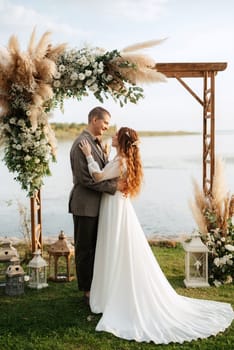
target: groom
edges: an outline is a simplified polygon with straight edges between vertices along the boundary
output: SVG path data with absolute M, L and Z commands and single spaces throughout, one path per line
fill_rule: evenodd
M 72 146 L 70 154 L 70 159 L 73 178 L 73 186 L 69 200 L 69 212 L 73 214 L 74 230 L 75 256 L 76 270 L 79 290 L 83 291 L 85 300 L 88 305 L 89 301 L 89 295 L 93 274 L 93 270 L 97 233 L 98 219 L 100 203 L 102 192 L 106 192 L 113 195 L 117 189 L 117 179 L 108 180 L 97 183 L 94 182 L 89 173 L 86 159 L 79 146 L 80 142 L 85 139 L 90 143 L 94 160 L 98 163 L 99 167 L 102 169 L 108 161 L 107 156 L 102 148 L 100 140 L 104 132 L 108 129 L 111 116 L 108 111 L 101 107 L 96 107 L 88 113 L 88 127 L 77 137 Z

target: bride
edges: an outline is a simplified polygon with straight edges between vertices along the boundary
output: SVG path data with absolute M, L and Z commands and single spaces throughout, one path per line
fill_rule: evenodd
M 230 304 L 213 301 L 189 298 L 177 294 L 167 280 L 150 248 L 131 203 L 130 198 L 136 195 L 140 190 L 143 175 L 138 144 L 139 140 L 137 133 L 130 128 L 122 127 L 112 139 L 112 146 L 116 148 L 118 154 L 101 170 L 93 159 L 88 141 L 84 141 L 79 145 L 87 159 L 89 171 L 95 182 L 118 177 L 123 179 L 125 184 L 123 192 L 117 191 L 115 195 L 103 194 L 101 202 L 93 279 L 90 294 L 90 303 L 91 311 L 95 313 L 103 313 L 97 325 L 95 330 L 109 332 L 120 338 L 142 342 L 148 342 L 152 341 L 157 344 L 166 344 L 172 342 L 183 342 L 211 336 L 223 331 L 229 326 L 234 318 L 234 313 Z

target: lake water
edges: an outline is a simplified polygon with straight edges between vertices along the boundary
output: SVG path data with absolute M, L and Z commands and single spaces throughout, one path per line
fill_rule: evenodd
M 133 203 L 141 224 L 147 236 L 176 236 L 182 234 L 190 234 L 196 226 L 189 208 L 188 201 L 193 198 L 192 177 L 202 184 L 202 135 L 188 135 L 186 136 L 149 137 L 142 137 L 140 146 L 144 168 L 144 183 L 141 193 Z M 69 153 L 72 141 L 58 143 L 57 162 L 51 164 L 52 176 L 45 178 L 45 183 L 42 189 L 43 236 L 57 236 L 60 230 L 64 230 L 68 236 L 73 236 L 73 229 L 72 216 L 67 211 L 69 193 L 72 187 L 72 180 L 69 159 Z M 0 237 L 14 237 L 23 238 L 20 229 L 20 219 L 17 202 L 27 206 L 29 215 L 29 199 L 13 179 L 13 175 L 9 173 L 5 165 L 0 160 L 0 174 L 1 178 L 0 191 Z M 221 156 L 225 159 L 227 184 L 229 190 L 234 194 L 234 132 L 221 132 L 216 134 L 216 154 Z M 0 156 L 2 160 L 3 154 L 1 150 Z

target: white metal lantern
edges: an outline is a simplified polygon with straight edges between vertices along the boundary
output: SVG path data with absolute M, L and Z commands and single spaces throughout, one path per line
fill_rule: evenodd
M 20 295 L 24 293 L 24 271 L 20 264 L 19 258 L 15 257 L 13 257 L 10 262 L 10 264 L 7 269 L 6 272 L 6 280 L 5 293 L 10 296 L 15 296 Z
M 208 278 L 208 253 L 209 251 L 206 245 L 201 241 L 200 234 L 196 231 L 192 236 L 190 241 L 188 243 L 184 243 L 183 246 L 186 253 L 185 256 L 185 276 L 184 283 L 187 288 L 194 287 L 209 287 Z
M 28 286 L 31 288 L 40 289 L 44 288 L 48 286 L 47 281 L 47 269 L 46 271 L 47 266 L 47 262 L 42 258 L 41 254 L 41 250 L 38 250 L 33 253 L 34 255 L 33 259 L 30 261 L 28 265 L 29 269 L 29 282 Z

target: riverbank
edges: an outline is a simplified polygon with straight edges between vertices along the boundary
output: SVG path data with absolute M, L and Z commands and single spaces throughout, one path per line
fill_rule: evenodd
M 160 237 L 159 235 L 146 238 L 151 247 L 158 247 L 175 248 L 180 244 L 187 240 L 190 236 L 188 235 L 183 234 L 179 235 L 166 237 L 162 235 Z M 26 240 L 22 237 L 0 237 L 0 247 L 2 243 L 6 241 L 10 241 L 13 246 L 17 247 L 18 245 L 22 246 L 23 244 L 27 245 L 27 244 Z M 58 240 L 58 235 L 54 235 L 52 236 L 48 236 L 42 237 L 44 246 L 45 245 L 49 245 L 53 243 Z M 69 243 L 74 244 L 74 238 L 71 236 L 66 236 L 66 238 Z

